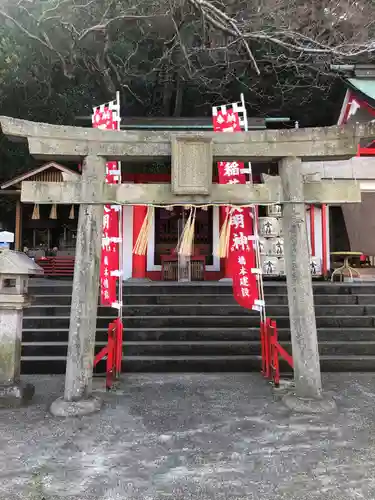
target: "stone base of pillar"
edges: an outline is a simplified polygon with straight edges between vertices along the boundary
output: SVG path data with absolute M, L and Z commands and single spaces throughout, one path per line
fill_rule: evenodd
M 331 398 L 327 397 L 323 397 L 320 399 L 313 399 L 301 398 L 297 397 L 294 393 L 290 393 L 283 396 L 282 400 L 286 407 L 292 411 L 297 413 L 312 414 L 317 414 L 333 412 L 337 409 L 335 401 Z
M 63 397 L 59 398 L 53 402 L 50 408 L 50 412 L 55 416 L 60 417 L 67 417 L 82 416 L 91 414 L 100 410 L 102 405 L 102 399 L 93 396 L 88 399 L 76 401 L 66 401 Z
M 219 281 L 219 282 L 223 282 L 226 283 L 231 284 L 233 283 L 233 279 L 228 277 L 223 277 L 225 278 L 221 278 Z
M 19 384 L 5 385 L 0 385 L 0 408 L 11 408 L 20 407 L 26 405 L 31 401 L 33 397 L 35 392 L 35 388 L 32 384 L 28 384 L 18 383 Z

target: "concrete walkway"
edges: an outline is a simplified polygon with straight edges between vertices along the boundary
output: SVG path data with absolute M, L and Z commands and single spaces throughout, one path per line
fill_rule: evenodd
M 329 374 L 324 376 L 325 389 L 337 399 L 338 412 L 322 416 L 292 416 L 272 393 L 270 388 L 257 374 L 193 375 L 131 375 L 126 377 L 118 394 L 103 394 L 106 404 L 102 412 L 85 418 L 64 420 L 55 419 L 45 411 L 49 402 L 62 393 L 63 377 L 28 377 L 36 386 L 36 396 L 33 406 L 16 411 L 4 410 L 0 411 L 0 500 L 47 500 L 64 499 L 117 500 L 242 500 L 313 500 L 375 499 L 375 374 Z

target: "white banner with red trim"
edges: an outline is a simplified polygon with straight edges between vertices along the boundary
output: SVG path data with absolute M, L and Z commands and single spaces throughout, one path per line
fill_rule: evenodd
M 117 301 L 117 281 L 120 276 L 121 279 L 121 254 L 120 250 L 122 238 L 120 233 L 121 207 L 116 205 L 105 205 L 104 209 L 103 224 L 102 251 L 100 269 L 100 301 L 101 305 L 114 307 L 118 309 L 121 307 L 121 295 Z M 116 100 L 93 108 L 92 123 L 93 128 L 98 128 L 108 130 L 120 130 L 120 109 L 119 96 Z M 106 163 L 106 183 L 113 184 L 121 183 L 121 168 L 120 163 L 112 161 Z

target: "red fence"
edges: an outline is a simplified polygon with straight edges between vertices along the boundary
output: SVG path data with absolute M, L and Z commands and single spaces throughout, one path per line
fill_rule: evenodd
M 293 368 L 293 361 L 292 356 L 278 343 L 278 335 L 276 321 L 266 318 L 264 322 L 261 322 L 261 345 L 262 367 L 262 373 L 265 378 L 272 380 L 275 386 L 278 387 L 280 382 L 280 373 L 279 358 L 283 359 L 288 363 L 291 368 Z
M 74 269 L 75 257 L 66 257 L 54 256 L 52 257 L 43 257 L 35 259 L 36 263 L 43 268 L 45 276 L 56 277 L 69 277 L 74 275 Z
M 118 379 L 121 372 L 123 329 L 122 321 L 118 318 L 110 323 L 108 329 L 108 344 L 94 357 L 94 367 L 102 360 L 106 359 L 106 389 L 110 391 L 114 380 Z

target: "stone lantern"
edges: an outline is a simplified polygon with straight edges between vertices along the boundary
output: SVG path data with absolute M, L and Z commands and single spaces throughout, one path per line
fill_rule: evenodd
M 30 385 L 22 385 L 20 379 L 20 369 L 23 309 L 31 304 L 27 293 L 29 277 L 35 275 L 43 275 L 43 269 L 23 253 L 14 251 L 4 248 L 0 248 L 0 406 L 18 406 L 32 398 L 34 391 L 34 387 Z

